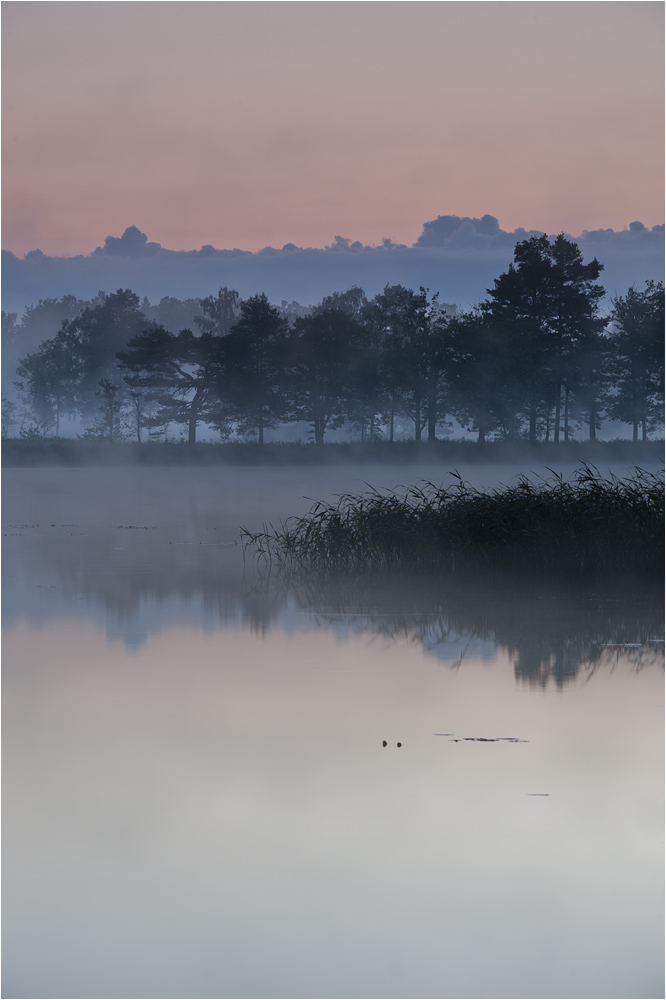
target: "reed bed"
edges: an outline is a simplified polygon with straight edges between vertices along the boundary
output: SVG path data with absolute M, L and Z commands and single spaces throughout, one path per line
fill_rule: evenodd
M 254 554 L 261 570 L 277 570 L 283 573 L 353 573 L 382 570 L 433 570 L 464 571 L 490 569 L 529 570 L 586 575 L 614 573 L 662 575 L 664 556 L 664 476 L 636 468 L 627 478 L 603 477 L 595 466 L 584 464 L 568 479 L 554 472 L 548 480 L 519 476 L 513 484 L 483 493 L 453 473 L 454 485 L 444 488 L 427 481 L 395 491 L 376 491 L 341 495 L 335 504 L 317 502 L 306 516 L 291 518 L 277 528 L 270 526 L 258 533 L 241 528 L 244 545 Z

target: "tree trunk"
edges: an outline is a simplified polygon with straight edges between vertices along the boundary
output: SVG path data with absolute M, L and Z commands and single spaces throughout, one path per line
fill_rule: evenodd
M 188 431 L 188 444 L 192 445 L 196 444 L 197 411 L 193 407 L 190 411 Z
M 642 430 L 642 441 L 646 441 L 647 439 L 647 435 L 646 420 L 644 417 L 641 422 Z
M 414 417 L 415 433 L 415 442 L 421 444 L 421 401 L 417 400 L 415 403 L 415 413 Z
M 136 435 L 138 444 L 142 444 L 141 435 L 141 408 L 140 397 L 131 393 L 131 397 L 135 406 L 136 422 Z
M 565 384 L 564 420 L 564 439 L 565 445 L 569 440 L 569 401 L 570 395 L 568 379 Z
M 528 439 L 530 444 L 536 444 L 537 440 L 537 411 L 536 404 L 533 400 L 530 402 L 529 421 L 529 435 Z
M 389 439 L 390 443 L 394 443 L 394 415 L 395 417 L 394 405 L 392 404 L 390 416 L 390 430 Z
M 430 399 L 428 403 L 428 442 L 432 443 L 436 442 L 436 408 L 434 400 Z
M 263 408 L 260 408 L 259 414 L 258 431 L 258 442 L 260 446 L 264 444 L 264 421 Z
M 596 441 L 596 404 L 594 400 L 592 400 L 589 409 L 589 441 Z
M 556 393 L 555 419 L 554 428 L 554 443 L 558 444 L 560 436 L 560 421 L 561 399 L 561 386 L 558 382 Z
M 486 435 L 486 426 L 483 420 L 479 418 L 478 423 L 478 445 L 485 445 Z
M 633 423 L 633 435 L 632 440 L 634 443 L 638 441 L 638 420 L 634 418 Z

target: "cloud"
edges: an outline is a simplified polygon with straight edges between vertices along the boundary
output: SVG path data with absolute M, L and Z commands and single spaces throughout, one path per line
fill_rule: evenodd
M 386 238 L 378 245 L 369 245 L 338 235 L 324 248 L 309 248 L 286 242 L 281 249 L 269 246 L 258 252 L 202 246 L 199 250 L 173 251 L 148 241 L 147 235 L 132 225 L 119 237 L 110 236 L 92 254 L 69 257 L 50 257 L 35 249 L 22 258 L 3 250 L 3 302 L 5 310 L 19 312 L 41 298 L 71 294 L 88 300 L 100 289 L 130 288 L 154 302 L 167 295 L 183 298 L 209 295 L 224 285 L 237 289 L 243 297 L 264 291 L 272 301 L 296 300 L 304 304 L 316 303 L 325 295 L 357 285 L 373 296 L 388 283 L 401 283 L 416 289 L 421 285 L 440 293 L 441 300 L 466 308 L 484 298 L 488 287 L 512 260 L 515 243 L 541 231 L 518 228 L 510 232 L 502 230 L 497 219 L 490 214 L 477 218 L 445 215 L 425 223 L 420 237 L 411 248 Z M 646 279 L 662 280 L 664 271 L 664 226 L 647 227 L 635 220 L 625 230 L 600 229 L 573 236 L 587 261 L 596 256 L 605 266 L 601 279 L 608 296 L 623 294 L 632 283 L 641 286 Z
M 107 255 L 136 257 L 153 256 L 162 249 L 160 243 L 148 242 L 148 237 L 135 226 L 130 226 L 124 232 L 121 238 L 107 236 L 103 247 L 99 247 L 94 251 L 94 255 Z
M 462 229 L 471 235 L 495 236 L 501 233 L 498 220 L 493 216 L 486 214 L 481 219 L 465 217 L 463 218 L 453 215 L 439 216 L 434 220 L 424 224 L 422 233 L 415 245 L 420 246 L 444 246 L 456 234 Z

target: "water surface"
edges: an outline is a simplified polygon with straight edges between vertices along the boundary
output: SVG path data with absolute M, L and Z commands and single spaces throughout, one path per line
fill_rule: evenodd
M 251 527 L 309 509 L 308 499 L 363 488 L 364 469 L 14 470 L 4 476 L 4 993 L 5 997 L 663 997 L 662 809 L 663 629 L 659 597 L 631 580 L 577 587 L 548 580 L 399 579 L 279 588 L 257 586 L 235 542 L 241 522 Z M 375 487 L 443 476 L 441 468 L 371 470 Z M 460 470 L 480 485 L 508 479 L 512 470 Z

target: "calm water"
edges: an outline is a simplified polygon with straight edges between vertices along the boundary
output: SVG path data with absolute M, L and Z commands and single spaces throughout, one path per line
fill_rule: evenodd
M 307 581 L 288 592 L 256 585 L 235 542 L 240 524 L 258 528 L 338 492 L 442 477 L 442 468 L 340 469 L 12 470 L 4 474 L 4 964 L 4 997 L 377 998 L 650 998 L 663 996 L 663 640 L 662 600 L 634 583 L 571 589 L 545 580 L 389 580 L 317 588 Z M 514 469 L 460 470 L 477 484 L 508 481 Z

